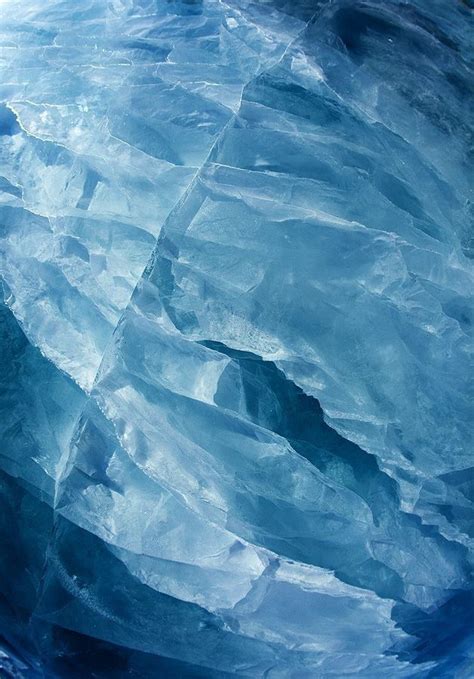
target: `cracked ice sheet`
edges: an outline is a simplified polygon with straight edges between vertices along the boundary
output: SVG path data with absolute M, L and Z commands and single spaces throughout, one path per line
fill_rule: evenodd
M 290 602 L 302 601 L 295 618 L 317 601 L 318 621 L 348 619 L 327 640 L 320 666 L 314 642 L 306 659 L 260 645 L 244 669 L 239 659 L 234 671 L 279 677 L 279 668 L 340 675 L 341 668 L 375 677 L 385 669 L 399 676 L 421 675 L 430 668 L 380 656 L 393 642 L 410 645 L 400 630 L 391 638 L 398 601 L 430 612 L 467 584 L 465 551 L 401 510 L 416 510 L 451 539 L 467 543 L 469 496 L 457 471 L 470 463 L 462 448 L 467 405 L 461 393 L 466 371 L 467 292 L 472 282 L 462 252 L 466 250 L 465 178 L 462 167 L 463 129 L 456 110 L 435 129 L 421 101 L 414 126 L 409 105 L 390 116 L 391 99 L 377 83 L 377 44 L 365 45 L 383 26 L 396 50 L 401 36 L 396 24 L 411 19 L 385 8 L 382 22 L 352 13 L 348 3 L 334 3 L 275 69 L 266 72 L 246 89 L 237 119 L 226 128 L 184 202 L 169 219 L 156 252 L 108 350 L 93 398 L 111 421 L 105 435 L 115 450 L 106 464 L 89 436 L 89 423 L 80 430 L 60 487 L 58 527 L 38 615 L 125 646 L 140 643 L 143 649 L 229 669 L 229 655 L 211 660 L 202 635 L 190 642 L 195 609 L 187 608 L 190 625 L 185 649 L 176 644 L 181 618 L 158 648 L 163 632 L 144 603 L 146 631 L 132 612 L 127 619 L 110 589 L 112 552 L 140 582 L 130 600 L 142 602 L 150 588 L 208 609 L 230 608 L 245 638 L 239 655 L 249 659 L 252 636 L 291 645 L 307 630 L 289 625 Z M 11 274 L 20 308 L 44 279 L 34 312 L 71 321 L 78 298 L 85 325 L 67 339 L 88 338 L 80 366 L 65 348 L 47 346 L 66 326 L 50 327 L 38 344 L 82 383 L 90 385 L 97 360 L 139 274 L 138 263 L 122 297 L 113 274 L 129 268 L 132 257 L 143 264 L 160 224 L 178 198 L 163 207 L 158 220 L 146 209 L 155 189 L 134 188 L 128 202 L 106 192 L 128 182 L 126 164 L 146 179 L 150 170 L 184 178 L 181 193 L 223 128 L 207 120 L 202 153 L 198 134 L 174 135 L 149 108 L 151 98 L 167 102 L 173 77 L 183 78 L 179 95 L 221 104 L 226 122 L 241 99 L 234 75 L 209 84 L 203 74 L 223 75 L 218 62 L 196 67 L 204 52 L 188 40 L 216 22 L 195 20 L 185 42 L 176 40 L 172 64 L 150 30 L 145 16 L 125 22 L 138 43 L 116 52 L 71 45 L 73 32 L 54 37 L 46 31 L 29 33 L 44 45 L 11 63 L 23 76 L 8 101 L 19 117 L 11 141 L 21 136 L 21 166 L 11 159 L 3 182 L 6 223 L 20 231 L 26 255 L 11 232 L 12 256 L 20 262 Z M 195 528 L 194 534 L 159 535 L 163 553 L 153 553 L 156 510 L 142 536 L 141 492 L 150 481 Z M 372 650 L 349 661 L 343 650 L 360 640 L 349 613 L 362 600 L 368 628 L 380 621 Z M 90 573 L 70 546 L 82 542 L 73 522 L 111 545 L 103 559 L 100 542 L 93 543 Z M 224 538 L 217 568 L 194 543 L 199 534 Z M 84 296 L 66 296 L 49 312 L 48 290 L 63 277 Z M 299 440 L 289 422 L 274 412 L 310 412 L 311 429 Z M 449 159 L 433 155 L 447 124 L 458 133 Z M 83 72 L 97 88 L 93 102 L 76 101 L 74 87 Z M 29 223 L 32 218 L 33 237 L 45 242 L 29 282 Z M 277 572 L 259 570 L 255 557 L 272 551 L 283 554 Z M 138 4 L 113 2 L 112 35 Z M 317 396 L 344 438 L 329 432 L 309 395 Z M 316 574 L 331 581 L 326 609 L 319 579 L 314 600 L 307 582 Z M 84 18 L 102 27 L 105 14 L 97 2 L 84 6 Z M 404 83 L 410 64 L 393 58 L 393 71 L 381 75 Z M 144 145 L 138 122 L 120 114 L 129 107 L 150 120 Z M 125 497 L 133 503 L 138 530 L 124 526 Z M 450 96 L 429 69 L 425 74 L 455 109 L 461 98 Z M 390 478 L 353 440 L 364 446 L 401 485 L 402 503 Z M 231 582 L 224 565 L 237 558 L 243 579 Z M 99 220 L 106 220 L 97 258 L 90 256 Z M 48 170 L 57 152 L 69 173 L 61 178 Z M 140 223 L 144 242 L 134 251 L 135 232 L 115 230 Z M 224 588 L 202 594 L 206 578 L 221 579 Z M 55 22 L 67 22 L 66 4 L 54 3 Z M 183 575 L 177 580 L 166 566 L 180 556 Z M 371 28 L 351 41 L 344 26 L 365 26 Z M 60 76 L 56 65 L 67 57 L 79 64 Z M 98 213 L 85 230 L 75 217 L 90 213 Z M 35 79 L 48 104 L 30 97 Z M 159 25 L 176 39 L 175 23 L 166 19 Z M 33 158 L 43 158 L 33 180 L 28 173 Z M 341 610 L 333 599 L 338 590 L 349 597 Z M 414 36 L 422 42 L 434 29 L 428 24 Z M 58 251 L 69 263 L 48 266 Z M 182 70 L 180 58 L 192 60 L 192 69 Z M 128 247 L 121 248 L 122 233 L 130 233 Z M 350 72 L 354 90 L 339 75 Z M 225 22 L 233 31 L 240 14 Z M 457 19 L 452 21 L 453 38 L 460 31 Z M 236 648 L 227 636 L 220 648 Z M 259 9 L 246 2 L 247 17 Z M 444 369 L 447 354 L 456 368 Z M 190 573 L 187 558 L 200 564 Z M 142 84 L 150 97 L 136 96 Z M 126 483 L 133 470 L 138 485 Z M 337 56 L 341 71 L 330 71 Z M 66 91 L 69 101 L 52 99 Z M 21 194 L 38 181 L 27 199 Z M 354 518 L 350 532 L 343 520 Z M 225 435 L 232 432 L 237 450 Z M 306 585 L 295 584 L 304 572 Z M 179 555 L 165 551 L 179 545 Z
M 197 12 L 178 3 L 157 5 L 153 14 L 136 3 L 105 3 L 98 0 L 87 4 L 81 17 L 71 16 L 66 2 L 54 2 L 45 7 L 32 3 L 22 3 L 21 21 L 16 20 L 17 2 L 2 4 L 3 75 L 1 115 L 6 132 L 0 136 L 0 153 L 5 181 L 17 189 L 17 197 L 0 209 L 2 221 L 7 229 L 2 246 L 4 279 L 9 289 L 8 302 L 32 343 L 85 389 L 90 389 L 107 343 L 141 273 L 163 221 L 183 193 L 240 101 L 243 86 L 264 66 L 279 59 L 290 42 L 304 26 L 304 21 L 275 12 L 265 27 L 258 24 L 266 18 L 251 5 L 248 18 L 240 8 L 209 0 Z M 42 243 L 38 253 L 23 243 Z
M 466 447 L 468 348 L 465 317 L 472 276 L 463 252 L 466 215 L 463 205 L 463 184 L 451 184 L 453 158 L 435 171 L 422 149 L 376 123 L 363 110 L 341 100 L 328 85 L 322 68 L 301 52 L 307 36 L 289 50 L 280 64 L 257 77 L 245 90 L 238 117 L 225 129 L 183 203 L 168 218 L 153 256 L 109 347 L 93 396 L 113 425 L 124 449 L 145 474 L 185 499 L 195 513 L 246 540 L 297 560 L 335 570 L 338 578 L 429 611 L 468 586 L 469 559 L 465 549 L 470 543 L 462 522 L 446 521 L 445 498 L 451 497 L 455 517 L 466 507 L 465 496 L 449 490 L 458 483 L 452 474 L 472 463 Z M 252 414 L 241 352 L 274 364 L 298 390 L 321 401 L 328 423 L 344 435 L 348 462 L 331 465 L 322 456 L 309 465 L 301 457 L 310 454 L 266 427 L 265 413 Z M 368 464 L 362 448 L 350 448 L 352 440 L 380 460 L 371 473 L 378 493 L 365 498 L 362 481 L 350 477 Z M 153 357 L 166 354 L 173 345 L 176 375 L 171 377 L 166 359 L 161 366 Z M 341 522 L 349 508 L 355 520 L 349 540 Z M 214 340 L 221 358 L 202 350 Z M 210 400 L 221 362 L 222 371 L 212 404 Z M 309 519 L 312 505 L 317 513 L 318 526 Z M 223 431 L 241 443 L 232 448 Z M 416 513 L 437 529 L 422 526 Z M 241 351 L 231 363 L 221 359 Z M 293 486 L 279 488 L 283 478 Z M 450 228 L 454 218 L 461 228 Z M 358 199 L 347 201 L 348 191 Z

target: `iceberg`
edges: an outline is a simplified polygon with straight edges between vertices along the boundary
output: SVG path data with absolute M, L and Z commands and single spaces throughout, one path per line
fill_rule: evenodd
M 10 677 L 289 678 L 469 677 L 474 661 L 472 624 L 474 507 L 472 372 L 473 270 L 471 172 L 474 120 L 469 2 L 374 0 L 86 0 L 4 0 L 0 4 L 0 415 L 0 674 Z

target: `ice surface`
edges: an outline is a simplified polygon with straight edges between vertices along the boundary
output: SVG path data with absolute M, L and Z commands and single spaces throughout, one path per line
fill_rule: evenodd
M 474 494 L 472 422 L 472 175 L 473 85 L 470 3 L 435 1 L 263 0 L 86 0 L 5 0 L 0 3 L 0 275 L 0 673 L 17 677 L 274 677 L 468 677 L 473 670 L 472 589 Z

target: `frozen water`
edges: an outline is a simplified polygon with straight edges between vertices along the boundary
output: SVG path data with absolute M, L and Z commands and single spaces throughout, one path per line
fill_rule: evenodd
M 245 0 L 47 0 L 4 0 L 0 5 L 1 72 L 0 95 L 0 362 L 0 668 L 7 676 L 48 677 L 342 677 L 469 677 L 474 657 L 471 617 L 474 520 L 472 365 L 472 174 L 473 106 L 470 2 L 453 1 Z

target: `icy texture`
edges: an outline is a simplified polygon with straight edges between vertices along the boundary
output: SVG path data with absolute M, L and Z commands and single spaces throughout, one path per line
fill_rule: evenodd
M 464 1 L 232 0 L 86 0 L 2 0 L 1 11 L 0 159 L 0 247 L 2 303 L 0 309 L 0 674 L 31 677 L 247 677 L 307 679 L 327 677 L 468 677 L 474 670 L 472 554 L 474 531 L 474 477 L 472 427 L 472 334 L 473 298 L 471 180 L 473 113 L 470 10 Z

